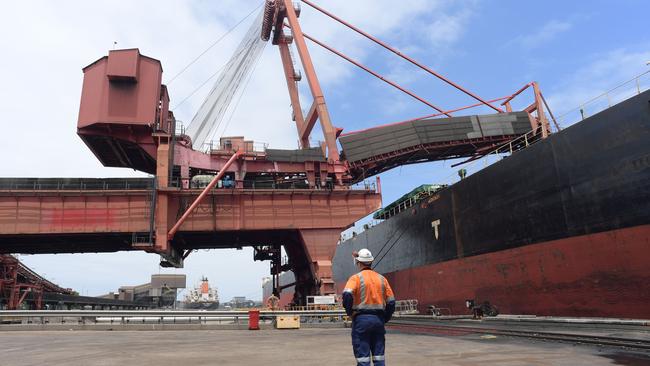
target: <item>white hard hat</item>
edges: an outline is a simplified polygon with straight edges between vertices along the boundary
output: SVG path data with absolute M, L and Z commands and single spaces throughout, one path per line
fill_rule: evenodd
M 373 261 L 374 259 L 371 252 L 367 249 L 366 250 L 365 248 L 358 251 L 358 255 L 356 256 L 356 260 L 359 262 L 365 263 L 369 263 Z

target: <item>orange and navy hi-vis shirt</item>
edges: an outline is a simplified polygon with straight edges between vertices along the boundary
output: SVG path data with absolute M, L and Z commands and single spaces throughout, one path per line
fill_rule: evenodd
M 349 278 L 347 282 L 343 293 L 344 299 L 344 305 L 349 314 L 352 312 L 363 313 L 370 313 L 383 314 L 390 318 L 394 309 L 395 300 L 393 292 L 387 280 L 380 274 L 368 268 L 366 268 Z

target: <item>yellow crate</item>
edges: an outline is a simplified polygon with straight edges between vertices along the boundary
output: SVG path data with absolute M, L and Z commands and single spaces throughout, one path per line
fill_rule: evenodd
M 290 316 L 284 315 L 286 316 L 276 316 L 276 328 L 279 329 L 299 329 L 300 327 L 300 316 L 294 315 Z

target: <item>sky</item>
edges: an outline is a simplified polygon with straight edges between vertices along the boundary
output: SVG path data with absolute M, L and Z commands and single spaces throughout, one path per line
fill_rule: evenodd
M 210 76 L 226 62 L 255 17 L 251 15 L 213 47 L 208 48 L 261 3 L 250 0 L 197 1 L 28 1 L 4 2 L 0 28 L 0 106 L 4 138 L 0 148 L 0 177 L 128 177 L 145 175 L 128 169 L 104 168 L 75 133 L 83 75 L 81 69 L 114 48 L 139 48 L 142 54 L 161 60 L 176 119 L 189 123 L 211 86 Z M 330 0 L 317 3 L 355 25 L 376 36 L 486 99 L 509 95 L 530 81 L 537 80 L 555 115 L 562 116 L 561 124 L 566 127 L 580 119 L 578 109 L 584 102 L 650 69 L 650 39 L 646 20 L 650 5 L 646 0 L 525 2 L 513 0 L 491 1 L 412 0 Z M 223 301 L 238 296 L 261 299 L 261 277 L 268 275 L 269 263 L 253 262 L 251 249 L 238 250 L 215 250 L 192 253 L 182 269 L 160 269 L 158 256 L 141 252 L 126 252 L 105 254 L 25 255 L 20 258 L 33 269 L 61 285 L 91 296 L 114 291 L 120 286 L 145 283 L 153 273 L 186 273 L 191 287 L 205 274 L 218 288 Z M 394 89 L 315 45 L 308 43 L 334 125 L 350 131 L 434 113 L 429 107 Z M 296 148 L 298 139 L 291 116 L 289 99 L 277 49 L 269 43 L 228 120 L 217 131 L 217 135 L 242 135 L 275 148 Z M 347 54 L 439 106 L 448 109 L 474 103 L 470 98 L 303 4 L 300 20 L 304 31 Z M 423 183 L 454 183 L 458 176 L 450 161 L 401 167 L 382 174 L 383 203 L 388 203 Z M 589 114 L 633 92 L 636 84 L 630 83 L 582 108 Z M 304 107 L 309 105 L 306 80 L 299 83 Z M 486 160 L 465 167 L 472 172 L 491 162 Z M 207 52 L 180 75 L 173 78 L 207 48 Z M 514 107 L 527 106 L 533 100 L 523 97 Z M 638 82 L 642 88 L 650 84 L 648 73 Z M 321 138 L 318 125 L 311 138 L 315 141 Z

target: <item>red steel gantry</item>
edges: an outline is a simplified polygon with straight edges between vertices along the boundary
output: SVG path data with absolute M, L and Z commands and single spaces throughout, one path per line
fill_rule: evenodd
M 303 2 L 332 17 L 477 100 L 476 105 L 450 110 L 438 107 L 344 55 L 303 33 L 298 20 L 299 13 L 290 0 L 266 1 L 262 38 L 278 45 L 300 142 L 299 150 L 256 149 L 254 143 L 241 137 L 225 137 L 205 151 L 193 150 L 190 137 L 178 132 L 166 86 L 162 84 L 162 67 L 160 61 L 140 54 L 138 49 L 115 50 L 84 68 L 84 77 L 78 123 L 78 134 L 103 165 L 136 169 L 154 175 L 153 179 L 94 180 L 82 179 L 0 179 L 0 253 L 105 252 L 123 250 L 143 250 L 162 255 L 164 265 L 182 266 L 185 258 L 195 249 L 252 246 L 256 249 L 255 258 L 273 259 L 272 271 L 275 276 L 282 270 L 294 270 L 297 301 L 304 302 L 307 295 L 333 293 L 331 262 L 341 231 L 381 207 L 380 186 L 352 189 L 353 183 L 401 164 L 459 157 L 474 158 L 531 130 L 535 136 L 546 136 L 550 129 L 542 109 L 542 94 L 534 83 L 535 101 L 523 112 L 512 112 L 509 103 L 518 93 L 488 102 L 307 1 Z M 342 129 L 333 125 L 305 40 L 310 39 L 435 109 L 438 114 L 382 127 L 386 139 L 369 144 L 361 154 L 354 147 L 368 138 L 365 131 L 349 132 L 340 142 L 344 152 L 339 151 L 338 142 Z M 496 119 L 452 117 L 447 123 L 474 123 L 475 132 L 449 137 L 444 141 L 418 141 L 412 145 L 384 146 L 396 134 L 428 128 L 432 137 L 439 119 L 430 119 L 439 115 L 451 116 L 453 112 L 480 105 L 495 109 L 511 126 L 489 136 L 483 129 Z M 303 115 L 296 84 L 299 78 L 290 55 L 290 44 L 295 43 L 313 100 L 307 114 Z M 309 136 L 318 120 L 326 142 L 317 147 L 309 147 Z M 289 263 L 279 263 L 279 246 L 285 247 Z M 527 127 L 521 131 L 513 127 L 522 115 Z M 506 113 L 491 103 L 505 99 Z

